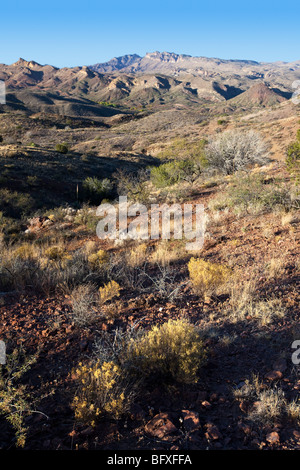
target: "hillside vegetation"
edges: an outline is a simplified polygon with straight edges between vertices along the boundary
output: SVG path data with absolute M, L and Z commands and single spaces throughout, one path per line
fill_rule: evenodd
M 7 83 L 7 103 L 0 108 L 0 339 L 6 343 L 6 364 L 0 365 L 0 428 L 2 449 L 150 449 L 154 450 L 227 449 L 300 449 L 299 365 L 292 361 L 294 341 L 299 340 L 300 144 L 299 106 L 291 101 L 288 80 L 297 76 L 299 64 L 265 64 L 248 61 L 228 61 L 154 53 L 141 58 L 135 54 L 93 66 L 61 69 L 20 59 L 15 65 L 0 65 L 0 78 Z M 176 237 L 172 220 L 169 239 L 100 239 L 96 234 L 98 205 L 108 203 L 117 209 L 120 196 L 127 196 L 129 204 L 140 203 L 150 211 L 152 204 L 177 204 L 180 210 L 185 204 L 204 205 L 205 230 L 203 247 L 189 252 L 186 247 L 188 236 Z

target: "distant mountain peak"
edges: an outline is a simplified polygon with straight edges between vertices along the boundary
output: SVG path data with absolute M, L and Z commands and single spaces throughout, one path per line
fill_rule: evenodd
M 193 56 L 183 54 L 179 54 L 172 52 L 162 52 L 156 51 L 154 52 L 148 52 L 145 54 L 145 58 L 148 59 L 154 59 L 164 61 L 176 61 L 181 58 L 190 58 Z
M 133 64 L 139 61 L 141 58 L 139 55 L 135 54 L 128 54 L 126 55 L 112 58 L 110 61 L 103 63 L 99 63 L 88 67 L 91 69 L 101 73 L 102 72 L 112 72 L 121 70 L 127 67 L 129 67 Z
M 18 61 L 11 65 L 16 66 L 30 67 L 29 68 L 36 66 L 41 66 L 40 64 L 34 61 L 26 61 L 25 59 L 21 58 L 19 58 Z
M 260 81 L 260 82 L 256 83 L 246 91 L 235 98 L 231 101 L 234 101 L 240 105 L 246 105 L 255 104 L 263 106 L 269 106 L 273 105 L 278 104 L 286 100 L 283 96 L 279 94 L 266 84 L 266 83 Z

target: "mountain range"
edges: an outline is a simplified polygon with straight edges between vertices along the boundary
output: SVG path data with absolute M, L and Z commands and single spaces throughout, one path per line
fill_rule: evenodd
M 6 109 L 48 113 L 56 113 L 74 116 L 83 116 L 95 119 L 131 112 L 136 109 L 153 110 L 161 107 L 202 106 L 226 105 L 233 109 L 240 107 L 274 106 L 290 98 L 293 91 L 292 85 L 294 81 L 300 78 L 300 61 L 289 63 L 283 62 L 265 63 L 248 60 L 228 60 L 200 57 L 164 52 L 153 52 L 141 57 L 135 53 L 114 58 L 107 62 L 86 66 L 58 68 L 50 65 L 41 65 L 34 61 L 19 60 L 11 65 L 0 64 L 0 79 L 5 81 L 7 89 L 7 102 Z

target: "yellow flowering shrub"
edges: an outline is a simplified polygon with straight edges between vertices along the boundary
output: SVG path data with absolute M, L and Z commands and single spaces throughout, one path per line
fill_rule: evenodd
M 109 260 L 109 254 L 105 250 L 100 250 L 95 253 L 90 254 L 88 257 L 88 261 L 91 265 L 94 269 L 95 268 L 104 264 L 108 262 Z
M 63 261 L 67 259 L 70 259 L 71 257 L 67 251 L 62 247 L 58 246 L 52 246 L 45 250 L 45 254 L 44 252 L 45 257 L 52 261 Z
M 15 249 L 13 255 L 23 260 L 27 260 L 38 256 L 37 254 L 37 250 L 35 250 L 34 246 L 28 243 L 24 243 Z
M 99 292 L 100 302 L 103 303 L 113 299 L 115 297 L 119 297 L 121 288 L 119 284 L 118 283 L 114 281 L 110 281 L 110 282 L 99 288 Z
M 98 418 L 106 413 L 117 419 L 120 418 L 126 408 L 127 400 L 125 396 L 125 388 L 122 383 L 123 379 L 121 369 L 113 362 L 105 362 L 101 364 L 97 363 L 86 365 L 80 362 L 75 372 L 79 385 L 78 391 L 72 402 L 72 406 L 75 411 L 75 418 L 87 424 L 94 426 Z
M 142 374 L 147 376 L 158 375 L 167 380 L 171 378 L 179 382 L 188 383 L 197 382 L 197 373 L 200 366 L 203 362 L 205 358 L 205 353 L 202 340 L 201 340 L 198 329 L 186 319 L 180 319 L 176 320 L 170 320 L 159 326 L 155 326 L 148 332 L 137 339 L 132 340 L 130 346 L 130 353 L 133 364 L 140 370 Z
M 218 264 L 209 262 L 202 259 L 197 259 L 192 257 L 188 264 L 189 275 L 194 289 L 197 293 L 203 296 L 211 296 L 215 292 L 219 290 L 223 286 L 227 283 L 232 273 L 231 269 L 225 266 Z
M 6 365 L 0 365 L 0 415 L 5 417 L 5 418 L 15 431 L 16 442 L 16 446 L 21 448 L 25 446 L 27 434 L 27 428 L 25 424 L 25 418 L 29 416 L 32 412 L 32 406 L 30 402 L 30 395 L 27 385 L 22 384 L 21 380 L 23 376 L 37 360 L 37 354 L 32 356 L 26 357 L 22 350 L 15 349 L 12 353 L 6 356 Z

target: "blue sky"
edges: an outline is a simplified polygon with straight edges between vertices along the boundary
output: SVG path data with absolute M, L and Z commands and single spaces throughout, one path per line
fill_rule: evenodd
M 292 61 L 300 59 L 300 3 L 295 1 L 221 1 L 217 0 L 203 1 L 188 0 L 184 1 L 145 1 L 81 0 L 65 1 L 61 0 L 17 1 L 11 0 L 0 7 L 1 22 L 0 29 L 0 62 L 9 64 L 15 62 L 20 57 L 61 67 L 65 66 L 88 65 L 108 60 L 113 57 L 131 53 L 143 55 L 147 52 L 160 51 L 183 53 L 198 56 L 217 57 L 227 59 L 251 59 L 261 61 Z

